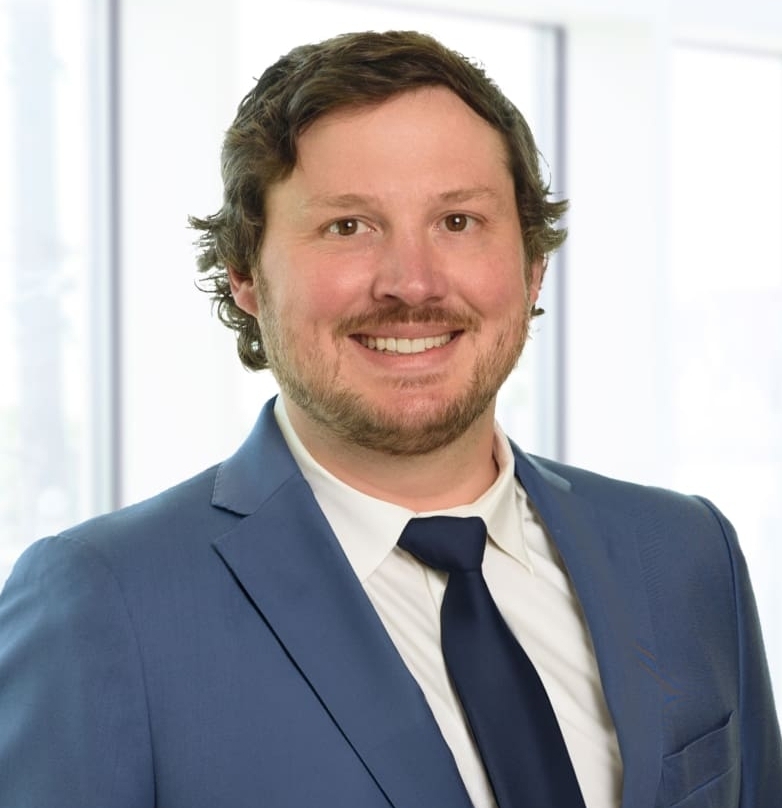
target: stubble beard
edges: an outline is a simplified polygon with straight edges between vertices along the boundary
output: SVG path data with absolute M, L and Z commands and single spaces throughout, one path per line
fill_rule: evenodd
M 461 438 L 493 402 L 501 386 L 518 362 L 528 334 L 529 320 L 527 301 L 523 301 L 518 314 L 501 333 L 490 351 L 478 357 L 471 378 L 462 392 L 445 400 L 439 399 L 436 393 L 413 409 L 402 411 L 392 407 L 384 409 L 339 382 L 340 357 L 329 365 L 315 349 L 300 356 L 290 349 L 302 338 L 284 327 L 267 294 L 261 296 L 260 329 L 269 365 L 281 389 L 307 416 L 338 441 L 391 456 L 417 456 L 434 452 Z M 400 396 L 407 397 L 402 388 L 414 385 L 423 389 L 435 379 L 423 377 L 412 383 L 399 381 Z M 398 313 L 394 322 L 422 321 L 420 317 L 404 318 Z M 353 328 L 353 320 L 350 325 L 336 328 L 335 335 Z M 378 317 L 366 318 L 377 323 Z M 464 333 L 460 339 L 470 338 Z

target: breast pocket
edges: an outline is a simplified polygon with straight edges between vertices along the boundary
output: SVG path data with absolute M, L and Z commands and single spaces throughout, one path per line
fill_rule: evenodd
M 740 783 L 740 756 L 738 720 L 732 712 L 723 725 L 689 743 L 679 751 L 663 758 L 662 778 L 664 799 L 662 804 L 668 808 L 732 808 L 738 806 Z

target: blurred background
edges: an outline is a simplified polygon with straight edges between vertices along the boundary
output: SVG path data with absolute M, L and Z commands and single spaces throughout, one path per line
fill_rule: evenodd
M 782 692 L 782 515 L 782 5 L 776 0 L 525 0 L 353 2 L 346 0 L 0 0 L 0 583 L 27 543 L 84 518 L 144 498 L 224 458 L 239 444 L 275 385 L 270 376 L 242 371 L 229 334 L 210 313 L 209 299 L 195 288 L 194 238 L 186 215 L 213 213 L 220 205 L 219 148 L 238 102 L 267 65 L 292 46 L 349 30 L 407 28 L 426 30 L 484 65 L 528 118 L 550 171 L 552 190 L 571 199 L 568 242 L 549 268 L 533 338 L 500 399 L 499 418 L 521 447 L 604 473 L 708 496 L 734 521 L 750 564 L 779 702 Z

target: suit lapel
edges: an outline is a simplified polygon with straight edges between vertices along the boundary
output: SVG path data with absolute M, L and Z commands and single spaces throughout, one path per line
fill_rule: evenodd
M 664 688 L 656 673 L 653 636 L 639 554 L 640 543 L 635 533 L 635 525 L 606 509 L 596 512 L 592 504 L 573 492 L 569 482 L 516 450 L 516 473 L 560 552 L 582 606 L 592 638 L 606 698 L 616 729 L 623 761 L 623 784 L 622 805 L 626 808 L 652 808 L 659 787 L 662 737 L 661 718 Z
M 293 460 L 274 422 L 271 405 L 267 405 L 252 435 L 236 455 L 220 468 L 213 504 L 246 515 L 234 530 L 218 539 L 215 546 L 266 621 L 389 800 L 400 808 L 441 805 L 469 808 L 470 803 L 452 758 L 420 689 L 402 661 Z

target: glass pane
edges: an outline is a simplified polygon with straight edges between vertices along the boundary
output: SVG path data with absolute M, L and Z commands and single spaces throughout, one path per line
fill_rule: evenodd
M 0 581 L 4 580 L 14 559 L 28 542 L 90 515 L 107 503 L 96 483 L 101 416 L 92 393 L 96 381 L 95 356 L 91 348 L 91 313 L 94 307 L 92 228 L 89 211 L 93 202 L 91 139 L 90 28 L 87 1 L 67 3 L 15 0 L 0 6 L 0 141 L 0 293 L 0 540 Z
M 782 58 L 688 48 L 678 48 L 674 60 L 672 211 L 672 280 L 674 405 L 675 487 L 698 491 L 710 496 L 733 521 L 750 564 L 778 695 L 782 696 L 782 606 L 777 574 L 782 565 L 780 494 L 782 490 L 782 194 Z

